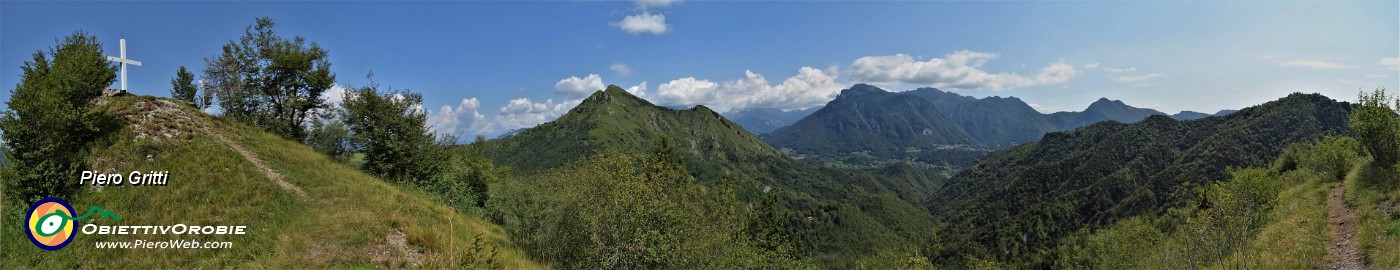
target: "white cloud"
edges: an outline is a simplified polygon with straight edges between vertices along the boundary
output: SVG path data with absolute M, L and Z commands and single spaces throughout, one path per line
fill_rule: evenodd
M 1124 68 L 1110 68 L 1106 67 L 1102 69 L 1104 70 L 1113 73 L 1132 72 L 1138 70 L 1134 67 Z
M 1294 60 L 1275 60 L 1274 63 L 1284 67 L 1291 67 L 1311 69 L 1334 69 L 1351 68 L 1358 67 L 1354 65 L 1337 63 L 1324 60 L 1310 60 L 1304 59 L 1300 60 L 1296 59 Z
M 315 109 L 313 113 L 317 115 L 321 115 L 325 114 L 327 109 L 339 108 L 347 93 L 353 89 L 348 88 L 342 85 L 337 84 L 333 84 L 331 88 L 321 93 L 320 99 L 322 99 L 325 105 L 325 108 L 321 108 Z M 212 115 L 223 110 L 214 108 L 218 106 L 215 102 L 214 106 L 204 109 L 204 112 Z
M 622 21 L 613 23 L 613 25 L 634 36 L 644 34 L 663 35 L 670 31 L 671 27 L 665 23 L 665 15 L 659 13 L 653 14 L 648 11 L 639 14 L 631 15 L 624 17 Z
M 489 124 L 486 117 L 479 112 L 480 106 L 480 101 L 476 98 L 470 98 L 462 100 L 455 108 L 450 105 L 444 105 L 435 113 L 429 113 L 427 123 L 432 130 L 437 134 L 450 135 L 455 135 L 464 138 L 468 138 L 474 135 L 481 134 L 482 129 Z
M 655 101 L 660 104 L 671 105 L 675 105 L 686 104 L 690 105 L 706 103 L 715 100 L 714 94 L 718 84 L 705 80 L 699 80 L 692 77 L 687 77 L 660 84 L 658 88 L 657 96 Z
M 331 88 L 324 92 L 323 92 L 321 96 L 325 103 L 328 107 L 336 107 L 340 105 L 343 101 L 346 94 L 350 89 L 338 84 L 334 84 Z
M 562 102 L 556 103 L 551 98 L 542 103 L 536 103 L 527 98 L 512 99 L 507 105 L 501 107 L 500 112 L 490 125 L 483 130 L 482 134 L 495 134 L 521 128 L 529 128 L 555 119 L 562 115 L 580 103 L 582 99 L 567 100 Z
M 853 80 L 878 84 L 896 82 L 923 85 L 944 88 L 971 89 L 988 89 L 997 90 L 1009 87 L 1017 87 L 1061 84 L 1074 76 L 1077 72 L 1072 65 L 1060 61 L 1044 68 L 1034 77 L 1027 77 L 1007 72 L 993 74 L 980 68 L 986 61 L 999 57 L 994 53 L 975 52 L 963 50 L 951 53 L 942 58 L 933 58 L 926 61 L 920 61 L 909 55 L 901 54 L 882 56 L 868 56 L 857 59 L 852 63 L 849 73 Z
M 632 76 L 633 72 L 632 68 L 622 63 L 615 63 L 609 66 L 609 69 L 623 76 Z
M 1338 82 L 1343 84 L 1352 85 L 1356 85 L 1360 83 L 1359 81 L 1351 79 L 1347 79 L 1346 78 L 1342 79 L 1339 79 Z
M 838 72 L 833 68 L 825 71 L 810 67 L 802 67 L 795 76 L 788 78 L 774 86 L 762 75 L 746 69 L 744 78 L 726 81 L 719 83 L 689 77 L 678 79 L 659 85 L 657 92 L 653 99 L 656 103 L 669 106 L 704 105 L 720 113 L 742 108 L 771 108 L 785 110 L 803 109 L 824 104 L 834 98 L 844 86 L 836 82 Z
M 626 91 L 630 93 L 635 96 L 642 97 L 646 97 L 648 88 L 648 84 L 645 80 L 638 85 L 627 88 Z
M 1370 79 L 1382 78 L 1386 78 L 1388 77 L 1387 75 L 1379 74 L 1367 74 L 1363 77 Z
M 1083 68 L 1088 69 L 1094 69 L 1099 68 L 1100 64 L 1101 63 L 1089 63 L 1091 64 L 1087 64 L 1083 65 Z
M 666 7 L 681 1 L 677 0 L 635 0 L 634 3 L 637 8 L 642 9 L 646 9 L 654 7 Z
M 1135 76 L 1122 76 L 1116 79 L 1119 82 L 1137 82 L 1149 80 L 1157 78 L 1163 75 L 1159 73 L 1151 73 L 1143 75 Z
M 1379 61 L 1376 65 L 1386 66 L 1387 67 L 1391 69 L 1400 69 L 1400 57 L 1396 57 L 1394 58 L 1384 58 Z
M 601 78 L 598 74 L 589 74 L 582 78 L 572 76 L 568 78 L 562 79 L 554 85 L 555 93 L 572 97 L 583 97 L 589 95 L 595 91 L 604 89 L 605 86 Z

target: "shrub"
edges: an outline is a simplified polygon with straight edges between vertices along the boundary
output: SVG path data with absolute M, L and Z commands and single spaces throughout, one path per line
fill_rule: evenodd
M 33 59 L 24 63 L 20 80 L 7 103 L 9 108 L 0 115 L 0 129 L 11 152 L 12 166 L 19 168 L 14 175 L 5 177 L 6 194 L 8 198 L 24 201 L 51 196 L 66 196 L 80 188 L 72 179 L 76 170 L 81 170 L 86 146 L 102 132 L 110 130 L 109 121 L 97 113 L 89 113 L 92 100 L 100 96 L 103 90 L 114 81 L 116 67 L 105 59 L 97 38 L 79 30 L 61 41 L 47 52 L 38 51 L 33 54 Z
M 1378 88 L 1371 93 L 1360 92 L 1357 107 L 1352 110 L 1350 117 L 1350 126 L 1359 141 L 1373 158 L 1375 162 L 1384 166 L 1391 166 L 1400 161 L 1400 140 L 1396 131 L 1400 131 L 1400 118 L 1388 103 L 1392 97 L 1387 95 L 1384 88 Z
M 365 155 L 364 170 L 389 180 L 408 183 L 421 187 L 426 185 L 441 169 L 443 151 L 435 143 L 435 138 L 426 125 L 426 114 L 421 110 L 422 94 L 403 91 L 394 91 L 380 92 L 371 77 L 369 85 L 347 92 L 342 107 L 346 112 L 345 122 L 352 133 L 351 137 L 355 148 L 363 150 Z

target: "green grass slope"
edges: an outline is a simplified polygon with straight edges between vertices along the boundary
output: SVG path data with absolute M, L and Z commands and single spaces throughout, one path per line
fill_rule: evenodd
M 1165 116 L 1153 116 L 1135 123 L 1100 122 L 1069 132 L 1048 133 L 1041 141 L 1021 145 L 994 153 L 951 178 L 928 205 L 933 214 L 950 227 L 939 235 L 949 248 L 941 255 L 947 260 L 969 255 L 993 257 L 1005 261 L 1047 263 L 1047 250 L 1065 236 L 1082 229 L 1096 229 L 1139 214 L 1157 213 L 1182 204 L 1192 197 L 1191 188 L 1227 179 L 1226 168 L 1259 166 L 1272 162 L 1289 143 L 1308 141 L 1330 133 L 1348 134 L 1347 117 L 1351 105 L 1316 94 L 1295 94 L 1226 116 L 1178 122 Z M 996 230 L 987 230 L 984 224 L 1000 224 Z
M 491 190 L 498 190 L 503 185 L 549 185 L 553 182 L 574 183 L 549 177 L 572 164 L 590 164 L 602 162 L 593 157 L 596 153 L 612 151 L 630 154 L 650 154 L 669 151 L 696 183 L 722 189 L 732 185 L 739 200 L 754 203 L 770 189 L 779 208 L 772 221 L 790 243 L 802 251 L 798 253 L 820 264 L 836 267 L 849 266 L 858 258 L 884 251 L 908 251 L 932 238 L 927 229 L 931 217 L 918 205 L 941 184 L 943 177 L 922 167 L 899 164 L 864 170 L 837 168 L 819 168 L 788 157 L 722 116 L 702 106 L 684 110 L 675 110 L 654 105 L 615 86 L 610 86 L 605 90 L 596 92 L 559 119 L 527 130 L 517 135 L 483 143 L 483 153 L 497 164 L 514 169 L 517 179 L 503 181 Z M 556 196 L 536 191 L 510 199 L 534 202 L 557 200 Z M 702 237 L 683 241 L 710 241 Z M 521 243 L 536 242 L 532 239 L 520 239 Z M 571 180 L 590 178 L 580 175 Z
M 99 101 L 98 110 L 124 120 L 124 127 L 94 144 L 88 167 L 99 172 L 170 171 L 168 186 L 109 186 L 101 188 L 87 187 L 67 200 L 76 208 L 103 207 L 121 217 L 120 221 L 92 218 L 81 222 L 103 225 L 245 225 L 246 235 L 77 235 L 71 244 L 59 251 L 44 251 L 30 244 L 20 224 L 28 205 L 3 205 L 4 220 L 0 230 L 0 265 L 7 267 L 152 269 L 173 268 L 243 268 L 247 269 L 326 268 L 395 268 L 414 267 L 451 268 L 488 262 L 506 268 L 540 268 L 510 243 L 503 230 L 474 213 L 462 213 L 448 207 L 424 192 L 388 183 L 331 160 L 294 141 L 289 141 L 247 125 L 225 122 L 169 100 L 142 96 L 125 96 Z M 232 242 L 231 249 L 96 249 L 98 241 L 139 241 L 187 240 Z M 221 136 L 238 145 L 293 188 L 280 186 L 273 175 L 217 137 Z

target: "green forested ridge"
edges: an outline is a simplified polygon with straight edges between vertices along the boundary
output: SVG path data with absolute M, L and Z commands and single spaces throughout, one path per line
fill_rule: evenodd
M 519 219 L 543 220 L 547 223 L 592 222 L 582 216 L 559 216 L 578 211 L 589 213 L 596 207 L 619 207 L 605 212 L 626 212 L 645 211 L 628 205 L 581 205 L 571 211 L 559 198 L 608 198 L 575 194 L 592 187 L 562 188 L 579 185 L 590 186 L 579 177 L 599 172 L 620 173 L 617 179 L 637 178 L 627 171 L 602 170 L 620 165 L 609 159 L 623 159 L 639 153 L 655 153 L 677 163 L 676 176 L 663 177 L 692 179 L 654 187 L 679 192 L 692 185 L 714 192 L 727 189 L 743 207 L 727 210 L 665 213 L 685 219 L 724 219 L 746 224 L 747 240 L 764 252 L 791 255 L 795 261 L 809 260 L 822 265 L 849 266 L 859 258 L 881 254 L 913 254 L 932 237 L 927 229 L 931 217 L 918 205 L 942 183 L 943 177 L 922 167 L 899 163 L 863 170 L 813 167 L 784 155 L 703 105 L 682 111 L 656 106 L 613 85 L 592 95 L 562 117 L 511 137 L 481 143 L 484 155 L 515 171 L 513 175 L 490 189 L 493 194 L 486 211 L 496 211 L 498 220 L 507 224 L 527 224 Z M 551 243 L 584 236 L 552 231 L 552 227 L 524 228 L 522 242 L 540 241 L 531 254 L 552 263 L 599 265 L 592 256 L 572 255 L 577 251 L 552 248 Z M 703 243 L 715 239 L 708 236 L 738 237 L 728 234 L 675 235 L 655 245 L 680 248 L 687 242 Z M 653 261 L 642 266 L 672 266 L 679 261 Z M 715 224 L 707 230 L 733 230 L 733 224 Z M 696 216 L 708 212 L 733 213 L 719 216 Z M 612 226 L 601 220 L 589 226 Z M 565 205 L 554 208 L 543 205 Z
M 996 152 L 952 177 L 928 205 L 945 229 L 938 232 L 943 250 L 935 253 L 940 261 L 953 261 L 968 257 L 993 258 L 1003 261 L 1045 266 L 1053 256 L 1050 251 L 1061 238 L 1078 230 L 1099 228 L 1134 215 L 1162 212 L 1168 207 L 1182 205 L 1191 197 L 1191 188 L 1227 179 L 1226 168 L 1260 166 L 1272 161 L 1290 143 L 1310 140 L 1328 134 L 1349 134 L 1347 118 L 1351 105 L 1316 94 L 1293 94 L 1285 98 L 1248 108 L 1226 116 L 1189 121 L 1177 121 L 1164 116 L 1154 116 L 1137 123 L 1100 122 L 1069 132 L 1049 133 L 1040 141 Z

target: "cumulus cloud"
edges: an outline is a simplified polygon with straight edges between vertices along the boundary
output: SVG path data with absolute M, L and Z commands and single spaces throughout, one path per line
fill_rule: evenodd
M 451 135 L 455 135 L 463 138 L 467 138 L 473 135 L 481 134 L 482 129 L 489 124 L 486 117 L 479 112 L 480 106 L 480 101 L 476 98 L 462 99 L 457 106 L 445 105 L 441 106 L 439 110 L 428 114 L 427 124 L 436 134 Z
M 598 74 L 589 74 L 582 78 L 574 76 L 568 78 L 562 79 L 554 85 L 555 93 L 572 97 L 581 97 L 589 95 L 595 91 L 604 89 L 605 86 L 601 78 Z
M 1379 65 L 1387 67 L 1391 69 L 1400 69 L 1400 57 L 1396 57 L 1394 58 L 1384 58 L 1379 61 L 1376 65 Z
M 631 15 L 624 17 L 622 21 L 614 22 L 613 25 L 634 36 L 643 34 L 662 35 L 669 32 L 671 28 L 665 21 L 665 15 L 660 13 L 654 14 L 648 11 L 644 11 L 643 13 Z
M 1327 61 L 1325 60 L 1293 59 L 1295 60 L 1275 60 L 1274 63 L 1284 67 L 1290 67 L 1310 69 L 1336 69 L 1351 68 L 1358 67 L 1355 65 L 1345 64 Z
M 704 105 L 720 113 L 740 108 L 769 108 L 785 110 L 804 109 L 824 104 L 834 98 L 844 86 L 836 82 L 838 72 L 834 68 L 825 70 L 809 67 L 802 67 L 795 76 L 790 77 L 774 86 L 761 74 L 746 70 L 744 78 L 726 81 L 720 83 L 688 77 L 674 80 L 659 85 L 656 94 L 651 99 L 658 104 L 674 106 Z
M 321 96 L 327 106 L 334 107 L 339 106 L 343 101 L 346 94 L 350 89 L 344 86 L 338 84 L 334 84 L 331 88 L 321 94 Z
M 638 85 L 627 88 L 627 92 L 631 93 L 632 95 L 645 98 L 647 94 L 648 86 L 645 80 Z
M 501 108 L 496 118 L 492 121 L 490 126 L 483 132 L 488 134 L 499 133 L 521 128 L 529 128 L 555 119 L 562 115 L 580 103 L 582 99 L 568 100 L 557 103 L 552 99 L 549 99 L 544 102 L 534 102 L 527 98 L 520 98 L 512 100 L 506 105 Z
M 1100 64 L 1101 63 L 1089 63 L 1091 64 L 1087 64 L 1083 65 L 1083 68 L 1088 69 L 1094 69 L 1099 68 Z
M 1112 68 L 1104 67 L 1103 70 L 1113 73 L 1132 72 L 1138 70 L 1134 67 L 1124 68 Z
M 331 88 L 321 93 L 320 99 L 324 101 L 325 108 L 319 108 L 314 110 L 313 113 L 317 115 L 322 115 L 326 114 L 328 109 L 333 108 L 338 108 L 343 102 L 346 94 L 353 89 L 337 84 L 333 84 Z M 222 110 L 220 109 L 216 109 L 217 103 L 215 105 L 203 110 L 204 112 L 212 115 Z
M 1157 78 L 1163 76 L 1162 74 L 1158 73 L 1151 73 L 1143 75 L 1135 76 L 1122 76 L 1116 79 L 1121 82 L 1137 82 L 1149 80 Z
M 882 56 L 868 56 L 857 59 L 852 63 L 849 73 L 853 80 L 878 84 L 885 83 L 903 83 L 923 85 L 944 88 L 971 89 L 986 89 L 997 90 L 1009 87 L 1062 84 L 1078 73 L 1073 66 L 1060 61 L 1042 69 L 1035 76 L 1029 77 L 1007 72 L 991 73 L 981 68 L 987 61 L 999 57 L 994 53 L 976 52 L 963 50 L 951 53 L 941 58 L 934 58 L 924 61 L 920 61 L 909 55 L 901 54 Z
M 622 63 L 613 63 L 609 68 L 620 75 L 625 76 L 632 76 L 633 72 L 632 68 Z

